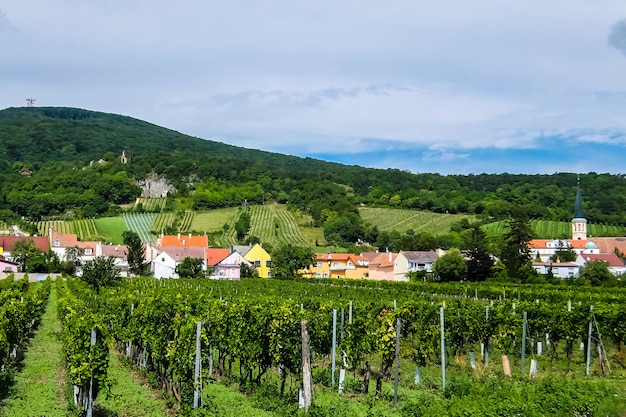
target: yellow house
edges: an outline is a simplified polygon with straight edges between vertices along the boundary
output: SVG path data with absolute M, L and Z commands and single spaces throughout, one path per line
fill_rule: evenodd
M 351 254 L 329 253 L 317 254 L 314 263 L 303 274 L 312 278 L 325 278 L 362 279 L 367 277 L 368 271 L 368 262 L 367 258 L 357 255 Z
M 255 244 L 247 251 L 242 256 L 254 265 L 256 269 L 259 273 L 259 277 L 267 278 L 271 276 L 271 257 L 268 252 L 264 250 L 260 244 Z

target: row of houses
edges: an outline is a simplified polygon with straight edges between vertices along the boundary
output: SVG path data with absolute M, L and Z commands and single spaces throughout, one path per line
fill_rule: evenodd
M 239 279 L 241 275 L 241 265 L 246 265 L 256 270 L 260 277 L 271 277 L 271 255 L 259 244 L 226 248 L 210 248 L 207 236 L 179 235 L 161 235 L 154 244 L 146 244 L 144 258 L 149 264 L 152 275 L 156 278 L 179 278 L 175 268 L 186 258 L 201 259 L 202 270 L 211 270 L 211 277 L 221 279 Z M 433 263 L 443 252 L 427 251 L 401 251 L 400 253 L 384 252 L 365 252 L 359 255 L 352 254 L 332 253 L 317 254 L 314 262 L 307 269 L 300 271 L 303 276 L 314 278 L 334 278 L 408 281 L 407 273 L 415 271 L 431 271 Z M 128 275 L 129 268 L 127 259 L 128 249 L 125 245 L 108 245 L 95 241 L 80 241 L 75 234 L 64 234 L 50 228 L 48 237 L 27 237 L 42 251 L 52 250 L 61 260 L 68 260 L 68 248 L 77 248 L 80 259 L 83 263 L 104 256 L 112 256 L 123 277 Z M 11 252 L 15 244 L 26 237 L 5 236 L 0 238 L 0 270 L 6 273 L 17 272 L 17 263 L 13 262 Z
M 187 257 L 201 260 L 202 270 L 211 270 L 211 277 L 221 279 L 239 279 L 241 275 L 241 265 L 246 265 L 256 270 L 260 277 L 271 277 L 271 255 L 259 244 L 226 248 L 210 248 L 207 236 L 180 235 L 161 235 L 154 245 L 148 243 L 145 247 L 144 258 L 149 264 L 152 275 L 156 278 L 178 278 L 176 267 Z M 444 252 L 440 251 L 363 252 L 359 255 L 338 253 L 317 254 L 312 264 L 300 272 L 304 277 L 321 278 L 365 279 L 395 281 L 408 281 L 407 273 L 419 271 L 431 272 L 433 264 Z M 626 272 L 624 262 L 615 252 L 626 252 L 626 238 L 597 238 L 591 241 L 584 234 L 577 239 L 533 240 L 528 245 L 534 260 L 533 267 L 540 274 L 550 274 L 562 278 L 578 277 L 581 267 L 592 261 L 605 261 L 611 273 L 617 276 Z M 79 241 L 75 234 L 65 234 L 50 228 L 48 237 L 28 237 L 42 251 L 52 250 L 62 260 L 67 260 L 68 248 L 77 248 L 82 262 L 90 261 L 98 257 L 107 256 L 113 257 L 123 276 L 128 276 L 129 268 L 127 258 L 128 248 L 124 245 L 108 245 L 93 241 Z M 13 236 L 0 236 L 0 272 L 8 273 L 17 272 L 18 265 L 12 260 L 11 253 L 14 244 L 25 237 Z M 570 250 L 577 255 L 573 262 L 560 262 L 554 255 L 565 249 Z

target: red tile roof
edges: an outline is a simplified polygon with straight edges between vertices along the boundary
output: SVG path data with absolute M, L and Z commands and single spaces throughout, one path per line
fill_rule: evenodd
M 127 259 L 128 247 L 125 245 L 102 245 L 102 256 L 110 256 L 118 258 Z
M 624 261 L 619 258 L 616 254 L 612 253 L 602 253 L 600 254 L 584 254 L 580 255 L 588 262 L 595 261 L 603 261 L 608 263 L 612 267 L 624 267 Z
M 230 249 L 226 248 L 210 248 L 206 250 L 207 266 L 213 267 L 230 255 Z
M 0 236 L 0 247 L 2 247 L 4 251 L 12 251 L 14 246 L 18 241 L 23 240 L 32 240 L 37 247 L 46 253 L 49 249 L 49 245 L 48 238 L 44 236 L 35 237 L 13 236 Z
M 398 254 L 390 252 L 382 252 L 375 258 L 368 263 L 371 268 L 372 266 L 380 268 L 393 267 L 396 258 Z

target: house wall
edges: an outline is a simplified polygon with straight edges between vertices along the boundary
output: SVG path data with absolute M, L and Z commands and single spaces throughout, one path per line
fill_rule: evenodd
M 259 277 L 266 278 L 270 277 L 271 265 L 271 257 L 260 245 L 256 244 L 246 253 L 245 258 L 256 268 L 259 273 Z

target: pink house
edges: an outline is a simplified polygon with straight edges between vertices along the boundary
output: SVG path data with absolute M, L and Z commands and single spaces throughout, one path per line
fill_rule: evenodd
M 252 264 L 237 252 L 233 252 L 220 262 L 218 264 L 215 269 L 215 271 L 212 278 L 225 279 L 240 279 L 241 275 L 241 264 L 244 263 L 251 267 L 252 267 Z
M 379 254 L 376 257 L 369 261 L 369 279 L 376 280 L 383 280 L 394 281 L 394 271 L 395 261 L 398 254 L 390 252 L 384 252 Z

